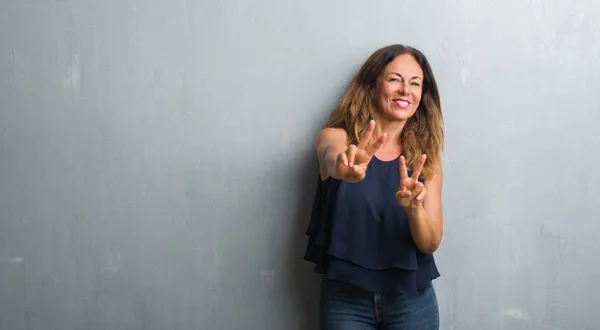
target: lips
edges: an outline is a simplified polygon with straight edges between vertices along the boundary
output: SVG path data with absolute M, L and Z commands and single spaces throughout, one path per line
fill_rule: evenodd
M 399 107 L 403 109 L 405 109 L 409 107 L 411 103 L 408 99 L 403 98 L 399 98 L 393 100 L 395 104 Z

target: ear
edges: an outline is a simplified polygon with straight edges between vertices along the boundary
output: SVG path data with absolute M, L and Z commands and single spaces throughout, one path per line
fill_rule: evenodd
M 373 96 L 375 91 L 375 90 L 380 79 L 380 76 L 378 76 L 371 82 L 369 90 L 372 94 Z

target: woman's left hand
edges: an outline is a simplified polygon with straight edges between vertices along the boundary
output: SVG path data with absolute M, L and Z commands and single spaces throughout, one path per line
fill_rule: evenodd
M 408 172 L 404 156 L 400 156 L 399 166 L 400 176 L 400 186 L 395 196 L 399 204 L 406 209 L 414 209 L 419 208 L 422 204 L 426 194 L 426 190 L 424 184 L 418 180 L 427 156 L 423 153 L 414 169 L 411 177 L 408 176 Z

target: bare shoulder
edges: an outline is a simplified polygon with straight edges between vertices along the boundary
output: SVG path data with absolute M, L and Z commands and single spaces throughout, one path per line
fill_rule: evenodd
M 434 160 L 433 165 L 432 163 L 435 173 L 436 176 L 441 176 L 442 174 L 442 159 L 443 155 L 441 152 L 438 157 Z
M 324 128 L 318 133 L 316 137 L 316 143 L 318 148 L 321 145 L 326 145 L 332 143 L 346 143 L 347 139 L 347 135 L 344 129 L 338 128 Z
M 442 168 L 442 154 L 440 154 L 433 162 L 432 166 L 433 168 L 433 175 L 429 178 L 425 180 L 425 185 L 431 187 L 435 187 L 439 189 L 441 189 L 443 173 Z

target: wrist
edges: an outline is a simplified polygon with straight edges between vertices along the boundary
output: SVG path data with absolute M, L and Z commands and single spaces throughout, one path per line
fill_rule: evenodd
M 414 219 L 418 218 L 422 215 L 425 210 L 422 204 L 421 204 L 417 206 L 404 207 L 405 211 L 410 219 Z

